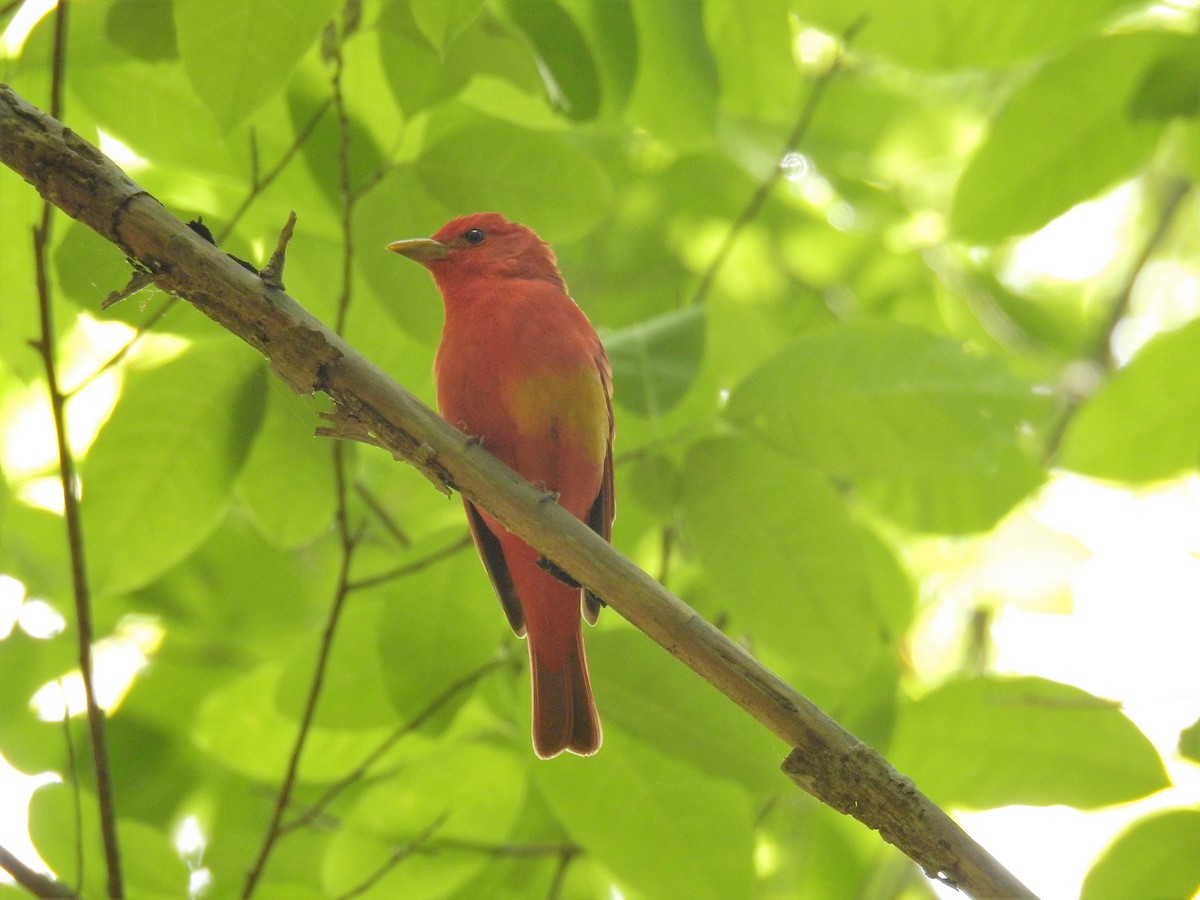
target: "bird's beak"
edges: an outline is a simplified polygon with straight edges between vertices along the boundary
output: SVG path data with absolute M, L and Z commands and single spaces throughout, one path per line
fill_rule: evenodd
M 387 245 L 387 249 L 421 263 L 444 259 L 450 251 L 449 246 L 431 238 L 418 238 L 395 241 Z

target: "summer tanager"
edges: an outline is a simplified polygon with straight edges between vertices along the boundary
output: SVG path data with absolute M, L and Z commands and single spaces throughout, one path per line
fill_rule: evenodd
M 551 250 L 533 231 L 496 213 L 479 213 L 451 220 L 431 238 L 396 241 L 387 248 L 422 264 L 431 272 L 444 301 L 445 321 L 434 367 L 438 407 L 444 417 L 533 484 L 554 493 L 562 506 L 608 540 L 614 513 L 612 450 L 614 432 L 610 366 L 601 343 L 585 315 L 570 297 Z M 474 541 L 514 632 L 528 638 L 532 691 L 532 733 L 535 752 L 544 759 L 566 751 L 589 756 L 601 747 L 601 727 L 591 691 L 581 632 L 581 616 L 594 625 L 602 603 L 485 511 L 463 501 Z

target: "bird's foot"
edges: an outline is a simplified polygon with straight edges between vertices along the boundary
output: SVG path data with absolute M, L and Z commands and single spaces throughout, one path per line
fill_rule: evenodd
M 538 557 L 537 564 L 539 567 L 557 580 L 565 584 L 570 587 L 577 589 L 581 587 L 580 583 L 572 577 L 555 563 L 543 555 Z

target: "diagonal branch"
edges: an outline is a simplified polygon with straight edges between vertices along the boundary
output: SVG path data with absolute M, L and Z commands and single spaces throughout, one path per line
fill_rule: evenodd
M 1033 897 L 1032 893 L 972 839 L 952 819 L 862 743 L 557 504 L 544 504 L 542 494 L 401 387 L 283 292 L 271 288 L 186 227 L 96 149 L 0 85 L 0 160 L 29 180 L 44 197 L 97 231 L 158 276 L 160 287 L 179 296 L 266 355 L 275 373 L 297 392 L 326 392 L 346 418 L 356 420 L 396 456 L 462 493 L 608 603 L 615 610 L 724 693 L 793 749 L 787 768 L 797 784 L 815 795 L 857 795 L 871 788 L 871 804 L 846 804 L 844 810 L 897 844 L 926 871 L 976 897 Z
M 4 846 L 0 845 L 0 868 L 8 873 L 16 883 L 38 898 L 64 898 L 64 900 L 77 900 L 78 896 L 72 889 L 48 875 L 41 873 L 25 864 L 21 859 Z

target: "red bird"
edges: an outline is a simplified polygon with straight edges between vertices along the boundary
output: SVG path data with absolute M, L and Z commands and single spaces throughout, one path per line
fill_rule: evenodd
M 434 367 L 439 412 L 448 422 L 481 441 L 486 449 L 530 482 L 556 494 L 561 505 L 608 540 L 614 513 L 612 453 L 614 432 L 611 371 L 604 349 L 585 315 L 570 297 L 552 251 L 533 231 L 496 213 L 480 213 L 453 219 L 430 238 L 396 241 L 387 248 L 423 264 L 431 273 L 445 301 L 445 321 Z M 537 756 L 550 759 L 565 750 L 582 755 L 594 754 L 601 746 L 601 728 L 590 686 L 580 624 L 581 616 L 594 625 L 602 602 L 576 584 L 483 510 L 464 500 L 473 539 L 514 632 L 528 638 L 533 701 L 532 732 Z

